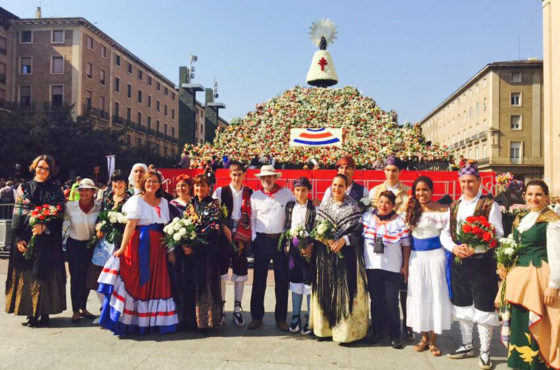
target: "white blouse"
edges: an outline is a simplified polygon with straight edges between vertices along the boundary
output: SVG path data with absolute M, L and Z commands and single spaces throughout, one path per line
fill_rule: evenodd
M 418 239 L 423 239 L 432 238 L 440 235 L 441 231 L 445 226 L 448 220 L 449 216 L 449 212 L 428 211 L 430 212 L 423 212 L 415 227 L 412 230 L 412 236 Z
M 381 222 L 377 222 L 375 217 L 371 211 L 367 211 L 362 217 L 364 242 L 364 256 L 366 269 L 379 269 L 397 273 L 400 273 L 402 267 L 403 261 L 402 247 L 409 247 L 411 244 L 409 234 L 409 230 L 403 218 L 400 216 L 393 220 L 385 223 Z M 374 253 L 375 237 L 382 238 L 384 245 L 384 253 Z
M 88 213 L 83 212 L 79 205 L 79 201 L 66 202 L 64 218 L 69 221 L 70 225 L 69 237 L 75 240 L 82 241 L 86 241 L 92 238 L 95 232 L 95 225 L 101 208 L 100 206 L 100 202 L 94 200 L 94 205 Z
M 546 233 L 546 238 L 548 261 L 550 269 L 549 286 L 555 289 L 560 289 L 560 221 L 553 222 L 549 222 Z M 531 212 L 522 218 L 517 229 L 520 234 L 530 229 L 536 222 L 541 212 Z
M 148 225 L 156 223 L 159 224 L 167 224 L 170 220 L 168 203 L 166 199 L 162 197 L 158 206 L 153 207 L 149 204 L 139 195 L 134 195 L 124 204 L 122 209 L 125 214 L 127 219 L 132 220 L 138 220 L 138 225 Z

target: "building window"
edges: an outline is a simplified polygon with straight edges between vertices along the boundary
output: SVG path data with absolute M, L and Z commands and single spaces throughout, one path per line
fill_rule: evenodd
M 100 96 L 99 99 L 99 104 L 98 109 L 102 112 L 104 113 L 105 111 L 105 98 L 104 96 Z
M 132 86 L 131 84 L 127 84 L 127 97 L 130 98 L 131 98 L 132 94 Z
M 101 85 L 105 85 L 106 83 L 106 74 L 105 70 L 102 70 L 101 68 L 100 73 L 100 83 Z
M 476 104 L 476 109 L 475 107 L 476 114 L 479 114 L 480 110 L 480 107 L 478 101 Z
M 168 94 L 168 89 L 166 86 L 164 90 L 164 95 L 167 96 Z
M 158 120 L 156 120 L 156 131 L 159 132 L 160 132 L 160 121 Z
M 120 78 L 116 77 L 115 78 L 115 92 L 120 92 Z
M 140 90 L 138 90 L 138 103 L 142 103 L 142 91 Z
M 174 119 L 175 119 L 175 109 L 172 109 L 171 112 L 171 118 Z
M 164 155 L 167 156 L 168 156 L 168 150 L 167 146 L 162 147 L 164 148 Z
M 164 115 L 167 116 L 168 114 L 168 106 L 166 105 L 164 105 Z
M 93 38 L 89 36 L 86 36 L 86 47 L 91 50 L 93 50 L 94 49 L 94 45 Z
M 86 90 L 86 94 L 85 99 L 86 103 L 85 104 L 86 111 L 88 111 L 91 109 L 92 105 L 92 91 L 88 90 Z
M 23 44 L 28 44 L 33 42 L 32 31 L 28 30 L 26 31 L 21 31 L 20 34 L 20 43 Z
M 472 110 L 473 112 L 472 107 L 470 107 L 469 110 L 469 118 L 473 117 L 472 116 Z
M 486 88 L 487 86 L 487 80 L 485 77 L 482 82 L 483 88 Z
M 172 100 L 175 100 L 175 94 L 173 91 L 171 94 Z
M 511 115 L 510 118 L 510 129 L 515 130 L 521 130 L 522 126 L 522 116 L 520 115 Z
M 171 135 L 174 139 L 175 137 L 175 129 L 173 126 L 171 129 Z
M 5 84 L 6 82 L 6 64 L 4 63 L 0 63 L 0 83 Z
M 51 104 L 54 106 L 61 106 L 63 102 L 63 85 L 52 85 L 51 88 Z
M 131 109 L 132 108 L 128 107 L 127 106 L 126 117 L 127 122 L 131 122 Z
M 132 64 L 130 63 L 128 63 L 128 67 L 127 70 L 129 74 L 132 74 L 133 70 Z
M 520 164 L 521 162 L 522 148 L 522 142 L 511 142 L 510 145 L 510 162 L 513 164 Z
M 511 93 L 511 106 L 521 106 L 521 93 Z
M 137 124 L 140 125 L 142 124 L 142 114 L 143 113 L 139 112 L 137 114 Z
M 159 112 L 160 112 L 160 102 L 158 99 L 156 102 L 156 111 Z
M 156 87 L 157 91 L 160 91 L 161 87 L 160 82 L 156 82 Z
M 19 101 L 22 106 L 29 106 L 31 103 L 31 86 L 20 86 L 19 93 Z
M 32 72 L 32 57 L 21 57 L 20 60 L 20 74 L 31 74 Z
M 64 30 L 53 30 L 51 33 L 51 42 L 54 43 L 64 43 Z
M 88 78 L 92 78 L 92 73 L 93 67 L 91 62 L 86 62 L 86 75 Z
M 119 117 L 120 105 L 118 102 L 114 102 L 114 110 L 113 114 L 115 117 Z
M 129 144 L 130 146 L 131 142 L 131 135 L 127 135 L 126 138 L 127 144 Z
M 164 124 L 164 134 L 167 135 L 168 129 L 168 125 L 166 124 Z
M 147 105 L 150 109 L 152 105 L 152 97 L 149 95 L 148 94 Z
M 120 56 L 119 55 L 115 55 L 115 64 L 116 66 L 120 66 L 121 64 Z
M 149 116 L 147 116 L 147 127 L 150 131 L 151 129 L 151 117 Z
M 143 74 L 142 70 L 138 70 L 138 79 L 141 80 L 143 79 Z
M 63 74 L 64 72 L 64 60 L 62 56 L 52 56 L 51 63 L 51 74 Z
M 152 86 L 152 77 L 148 75 L 147 78 L 147 84 L 150 86 Z
M 0 37 L 0 54 L 7 55 L 7 39 L 3 37 Z
M 522 73 L 520 72 L 514 72 L 512 73 L 511 74 L 511 83 L 521 83 L 522 81 Z
M 487 157 L 487 148 L 485 144 L 483 147 L 483 158 L 486 159 Z
M 100 45 L 100 53 L 103 58 L 107 58 L 107 49 L 104 45 Z
M 142 144 L 142 139 L 141 138 L 137 138 L 137 142 L 138 146 L 141 146 Z

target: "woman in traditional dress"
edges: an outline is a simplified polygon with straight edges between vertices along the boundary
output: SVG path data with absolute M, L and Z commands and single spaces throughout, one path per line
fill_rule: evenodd
M 195 298 L 194 282 L 192 279 L 192 258 L 184 254 L 182 248 L 177 248 L 171 255 L 170 274 L 172 282 L 173 295 L 176 303 L 179 322 L 179 327 L 183 329 L 190 330 L 196 329 Z M 193 181 L 191 177 L 185 174 L 181 174 L 175 180 L 175 188 L 176 198 L 169 202 L 170 219 L 179 218 L 183 218 L 187 205 L 192 198 L 193 188 Z M 178 293 L 178 286 L 181 286 L 182 294 Z
M 445 251 L 440 243 L 439 236 L 448 219 L 448 209 L 437 202 L 432 201 L 433 187 L 433 182 L 429 177 L 421 176 L 415 180 L 406 210 L 406 221 L 412 232 L 412 249 L 409 261 L 407 309 L 408 314 L 406 325 L 422 335 L 422 339 L 413 349 L 419 353 L 428 349 L 433 356 L 440 356 L 441 352 L 437 346 L 436 338 L 444 330 L 450 330 L 452 321 L 452 310 L 445 270 L 446 262 Z
M 346 176 L 338 174 L 334 177 L 331 187 L 332 196 L 324 201 L 317 210 L 316 225 L 327 219 L 335 228 L 335 238 L 325 244 L 320 242 L 316 243 L 313 253 L 316 269 L 312 287 L 311 312 L 309 321 L 315 335 L 320 338 L 332 337 L 333 342 L 348 343 L 363 339 L 367 335 L 368 318 L 367 296 L 365 290 L 365 275 L 362 252 L 362 227 L 360 223 L 360 209 L 355 200 L 345 194 L 348 184 Z
M 73 315 L 71 319 L 71 323 L 78 323 L 82 317 L 89 319 L 95 318 L 86 308 L 89 291 L 86 285 L 86 280 L 89 266 L 92 256 L 93 249 L 88 248 L 88 243 L 95 234 L 95 224 L 101 209 L 101 204 L 94 199 L 98 190 L 92 179 L 84 178 L 80 182 L 77 188 L 80 196 L 78 201 L 67 202 L 65 209 L 65 219 L 69 221 L 69 236 L 66 243 L 67 249 L 68 266 L 70 274 L 70 287 Z
M 100 228 L 99 222 L 96 226 L 97 237 L 101 240 L 95 246 L 88 271 L 87 278 L 87 288 L 92 290 L 97 291 L 98 287 L 97 281 L 105 264 L 114 252 L 116 248 L 120 248 L 121 238 L 115 239 L 112 243 L 108 241 Z M 131 192 L 128 189 L 128 178 L 119 170 L 115 170 L 111 177 L 111 190 L 105 193 L 101 204 L 101 208 L 100 212 L 122 212 L 122 207 L 131 196 Z M 125 223 L 118 223 L 112 225 L 118 229 L 121 235 L 124 233 Z M 105 296 L 101 293 L 97 293 L 102 304 Z
M 410 252 L 409 230 L 403 218 L 395 212 L 396 204 L 396 197 L 392 191 L 387 190 L 380 193 L 378 198 L 376 211 L 367 211 L 363 216 L 364 254 L 369 292 L 371 301 L 372 333 L 370 342 L 374 343 L 381 339 L 386 328 L 390 337 L 392 348 L 401 349 L 402 345 L 400 339 L 400 320 L 398 307 L 399 291 L 402 273 L 406 284 L 408 275 L 408 267 Z
M 194 292 L 194 298 L 196 325 L 198 329 L 216 328 L 222 325 L 222 311 L 220 281 L 220 248 L 219 239 L 222 215 L 218 201 L 211 197 L 209 180 L 201 173 L 195 177 L 193 182 L 194 196 L 188 203 L 184 214 L 186 218 L 191 220 L 198 224 L 197 233 L 202 242 L 194 245 L 183 245 L 178 253 L 182 253 L 180 267 L 177 271 L 177 296 L 182 310 L 181 314 L 187 329 L 192 323 L 192 298 Z
M 178 321 L 172 296 L 168 272 L 166 247 L 162 243 L 162 228 L 169 220 L 168 202 L 162 197 L 162 176 L 157 172 L 147 172 L 139 184 L 142 190 L 141 194 L 132 196 L 124 205 L 122 209 L 128 219 L 120 247 L 107 262 L 99 278 L 99 291 L 106 296 L 99 321 L 101 325 L 119 335 L 156 331 L 160 333 L 175 332 Z
M 66 292 L 65 287 L 66 277 L 62 247 L 62 217 L 65 198 L 61 188 L 53 180 L 53 174 L 55 170 L 55 162 L 53 158 L 47 155 L 40 155 L 35 159 L 29 169 L 35 175 L 33 180 L 22 184 L 18 187 L 12 223 L 16 248 L 11 248 L 6 287 L 6 312 L 27 316 L 28 321 L 23 324 L 31 327 L 40 326 L 45 326 L 49 324 L 49 315 L 60 313 L 66 309 Z M 37 207 L 46 204 L 56 207 L 61 217 L 44 224 L 30 225 L 30 214 Z M 34 251 L 28 260 L 24 255 L 33 234 L 35 238 Z
M 143 191 L 140 186 L 140 182 L 148 171 L 148 167 L 143 163 L 137 163 L 133 165 L 133 166 L 129 175 L 128 179 L 130 191 L 135 195 L 139 194 Z
M 560 279 L 560 217 L 553 211 L 548 208 L 549 196 L 548 186 L 541 180 L 532 180 L 526 185 L 525 200 L 531 212 L 519 215 L 513 223 L 513 237 L 520 245 L 517 264 L 507 275 L 505 299 L 511 305 L 510 322 L 510 336 L 508 352 L 508 366 L 517 369 L 544 369 L 548 367 L 560 370 L 560 301 L 559 297 Z M 497 295 L 498 301 L 502 292 Z M 502 277 L 505 273 L 499 272 Z

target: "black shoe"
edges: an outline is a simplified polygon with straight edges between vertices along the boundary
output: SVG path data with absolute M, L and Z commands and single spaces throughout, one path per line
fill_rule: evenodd
M 470 358 L 475 356 L 474 349 L 471 343 L 467 345 L 463 345 L 456 349 L 454 353 L 447 354 L 447 358 L 452 359 L 461 359 Z
M 490 370 L 492 367 L 492 362 L 491 360 L 488 352 L 481 352 L 479 358 L 479 367 L 484 370 Z
M 301 332 L 302 335 L 308 335 L 312 333 L 312 329 L 309 328 L 308 322 L 306 322 L 303 326 Z
M 289 327 L 289 331 L 292 333 L 299 333 L 301 329 L 301 327 L 300 316 L 293 316 L 292 319 L 291 323 Z
M 235 301 L 235 306 L 233 314 L 233 321 L 237 326 L 241 326 L 240 327 L 245 325 L 245 323 L 243 319 L 242 312 L 241 302 L 237 301 Z M 235 309 L 239 307 L 239 311 L 236 312 Z
M 412 341 L 416 338 L 414 338 L 414 334 L 411 328 L 405 327 L 403 331 L 404 333 L 404 339 L 408 341 Z
M 36 317 L 28 316 L 26 322 L 21 323 L 22 326 L 35 327 L 37 327 L 39 322 L 38 318 Z
M 401 343 L 400 338 L 399 339 L 398 337 L 391 340 L 391 346 L 395 349 L 402 349 L 403 347 Z
M 50 324 L 50 320 L 49 315 L 42 315 L 39 321 L 38 326 L 43 327 L 48 327 Z

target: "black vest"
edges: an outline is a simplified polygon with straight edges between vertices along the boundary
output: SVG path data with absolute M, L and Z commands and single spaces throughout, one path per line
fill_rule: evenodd
M 307 208 L 305 216 L 305 229 L 310 233 L 313 229 L 316 213 L 315 207 L 311 200 L 307 200 Z M 292 212 L 295 206 L 295 201 L 291 201 L 286 204 L 286 220 L 285 229 L 290 231 L 292 220 Z

